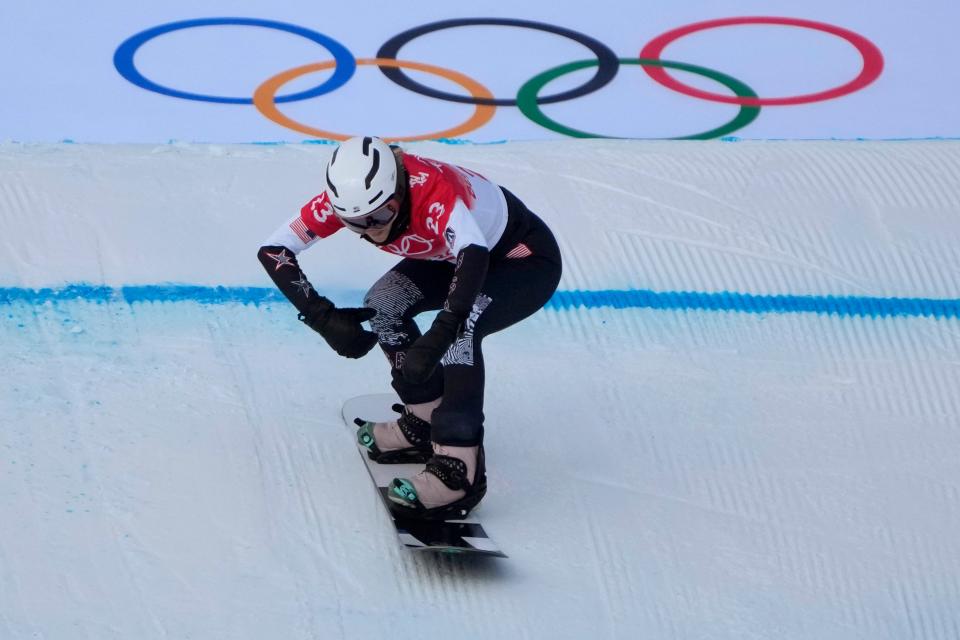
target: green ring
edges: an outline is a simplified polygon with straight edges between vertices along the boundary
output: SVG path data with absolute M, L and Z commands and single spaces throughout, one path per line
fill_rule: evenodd
M 538 94 L 549 82 L 569 73 L 598 65 L 598 60 L 583 60 L 562 65 L 541 73 L 525 83 L 519 90 L 517 98 L 517 106 L 527 118 L 545 128 L 567 136 L 581 138 L 608 138 L 612 137 L 582 131 L 568 127 L 559 123 L 545 115 L 538 104 Z M 698 74 L 723 84 L 741 98 L 758 98 L 757 94 L 748 86 L 739 80 L 719 72 L 695 65 L 656 59 L 636 58 L 620 58 L 620 64 L 664 67 Z M 756 119 L 760 112 L 760 106 L 741 106 L 739 112 L 731 121 L 719 127 L 702 133 L 669 139 L 682 140 L 704 140 L 722 137 L 746 126 Z

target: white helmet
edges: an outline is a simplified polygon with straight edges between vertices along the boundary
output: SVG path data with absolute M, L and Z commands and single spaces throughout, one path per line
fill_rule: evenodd
M 326 173 L 327 193 L 337 216 L 346 219 L 361 218 L 384 205 L 398 193 L 398 171 L 397 162 L 390 146 L 380 138 L 367 136 L 351 138 L 341 143 L 334 152 L 327 166 Z

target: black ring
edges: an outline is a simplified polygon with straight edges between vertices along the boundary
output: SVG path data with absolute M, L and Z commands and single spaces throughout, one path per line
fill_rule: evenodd
M 514 26 L 548 32 L 565 37 L 585 46 L 595 54 L 599 63 L 595 74 L 587 83 L 567 91 L 537 99 L 538 104 L 555 103 L 584 96 L 605 86 L 616 76 L 620 66 L 618 56 L 606 45 L 584 34 L 561 27 L 539 22 L 504 18 L 463 18 L 439 21 L 419 26 L 392 37 L 381 46 L 375 57 L 396 59 L 400 48 L 414 39 L 428 33 L 454 27 L 480 25 Z M 414 81 L 400 69 L 380 67 L 381 72 L 393 82 L 415 93 L 443 100 L 474 105 L 517 106 L 517 99 L 480 98 L 443 92 Z

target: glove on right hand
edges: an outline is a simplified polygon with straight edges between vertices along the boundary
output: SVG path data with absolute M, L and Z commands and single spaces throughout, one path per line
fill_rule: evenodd
M 459 328 L 462 322 L 456 315 L 447 311 L 440 311 L 429 330 L 415 341 L 408 349 L 405 354 L 402 373 L 406 381 L 415 384 L 421 384 L 427 381 L 436 369 L 444 355 L 457 336 Z
M 349 358 L 360 358 L 367 354 L 377 343 L 377 334 L 365 329 L 361 323 L 370 320 L 376 315 L 376 310 L 369 308 L 351 308 L 337 309 L 329 300 L 314 305 L 306 314 L 301 313 L 298 318 L 319 333 L 333 350 L 341 356 Z

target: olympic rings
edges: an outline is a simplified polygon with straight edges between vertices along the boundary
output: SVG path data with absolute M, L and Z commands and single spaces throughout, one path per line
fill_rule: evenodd
M 281 73 L 267 80 L 257 88 L 254 94 L 253 103 L 262 114 L 273 121 L 293 130 L 327 139 L 346 140 L 349 136 L 313 128 L 297 122 L 282 114 L 275 106 L 273 97 L 281 86 L 292 80 L 308 73 L 330 69 L 336 65 L 335 60 L 301 66 Z M 356 60 L 357 65 L 373 65 L 381 67 L 407 68 L 433 74 L 445 78 L 463 86 L 476 98 L 492 99 L 492 94 L 486 87 L 466 76 L 454 71 L 426 64 L 393 59 L 374 58 Z M 453 138 L 483 126 L 494 116 L 495 107 L 477 103 L 472 117 L 460 125 L 443 131 L 415 136 L 383 138 L 389 142 L 424 140 L 440 138 Z
M 383 59 L 396 58 L 400 49 L 414 39 L 432 32 L 462 26 L 486 25 L 519 27 L 551 33 L 573 40 L 591 50 L 597 57 L 597 71 L 591 80 L 579 87 L 551 96 L 540 98 L 539 103 L 544 104 L 565 101 L 586 95 L 601 88 L 610 82 L 618 72 L 619 66 L 616 54 L 604 44 L 586 35 L 569 29 L 535 21 L 501 18 L 463 18 L 434 22 L 405 31 L 391 38 L 381 46 L 376 57 Z M 481 98 L 457 95 L 437 90 L 414 81 L 399 69 L 391 68 L 380 68 L 384 75 L 397 84 L 411 91 L 430 97 L 460 103 L 505 106 L 517 106 L 517 99 Z
M 604 87 L 617 75 L 621 64 L 640 65 L 650 78 L 672 90 L 700 99 L 741 106 L 733 120 L 712 130 L 678 139 L 705 139 L 725 136 L 751 123 L 758 116 L 761 106 L 797 105 L 837 98 L 858 91 L 876 80 L 885 68 L 882 52 L 865 37 L 838 26 L 797 18 L 744 16 L 703 21 L 676 28 L 653 39 L 642 47 L 639 58 L 618 58 L 605 44 L 574 30 L 535 21 L 503 18 L 464 18 L 441 20 L 403 31 L 382 44 L 375 58 L 356 59 L 344 45 L 324 34 L 300 26 L 269 20 L 229 17 L 193 19 L 158 25 L 127 38 L 115 51 L 113 62 L 119 74 L 138 87 L 168 96 L 189 100 L 233 104 L 254 104 L 260 113 L 279 125 L 304 134 L 338 140 L 347 139 L 345 135 L 310 127 L 281 114 L 276 104 L 314 98 L 336 90 L 352 78 L 358 65 L 376 66 L 393 82 L 415 93 L 442 100 L 474 105 L 474 114 L 459 126 L 429 134 L 390 138 L 391 142 L 460 137 L 490 122 L 497 106 L 516 106 L 530 120 L 554 132 L 573 137 L 605 137 L 564 126 L 546 116 L 540 106 L 585 96 Z M 678 39 L 695 32 L 725 26 L 750 24 L 783 25 L 811 29 L 839 37 L 856 48 L 864 62 L 860 72 L 851 82 L 812 94 L 775 98 L 761 98 L 746 84 L 725 74 L 695 65 L 662 60 L 663 49 Z M 218 25 L 256 26 L 295 34 L 318 44 L 330 53 L 334 60 L 300 66 L 281 73 L 260 84 L 252 98 L 208 95 L 172 89 L 147 79 L 134 65 L 134 58 L 140 47 L 158 36 L 182 29 Z M 456 71 L 417 62 L 396 60 L 399 50 L 415 38 L 444 29 L 477 25 L 510 26 L 542 31 L 564 37 L 592 50 L 596 59 L 567 63 L 538 74 L 519 89 L 516 99 L 496 98 L 482 84 Z M 539 97 L 540 91 L 550 82 L 563 75 L 596 66 L 594 76 L 581 86 L 553 95 Z M 694 73 L 724 84 L 735 96 L 699 90 L 674 79 L 666 70 L 675 69 Z M 416 82 L 400 69 L 411 69 L 436 75 L 461 85 L 470 95 L 447 93 Z M 333 74 L 315 88 L 284 96 L 275 95 L 283 85 L 306 74 L 334 68 Z
M 151 81 L 142 75 L 133 63 L 134 55 L 141 46 L 156 37 L 173 31 L 202 26 L 225 25 L 257 26 L 289 32 L 316 42 L 328 50 L 336 61 L 336 72 L 319 86 L 304 92 L 275 98 L 279 102 L 299 101 L 329 93 L 346 83 L 352 76 L 355 70 L 354 57 L 343 45 L 328 36 L 296 25 L 273 21 L 248 18 L 208 18 L 175 22 L 157 26 L 134 35 L 122 43 L 115 52 L 113 62 L 119 74 L 133 84 L 154 92 L 182 99 L 231 104 L 253 104 L 252 99 L 247 97 L 240 98 L 213 96 L 191 93 L 169 88 Z
M 803 27 L 835 35 L 847 41 L 857 49 L 863 60 L 863 68 L 856 78 L 845 84 L 822 92 L 782 98 L 755 98 L 735 97 L 703 91 L 684 84 L 671 77 L 664 68 L 643 68 L 653 80 L 671 89 L 690 96 L 712 101 L 751 106 L 797 105 L 837 98 L 854 92 L 870 84 L 880 76 L 884 66 L 883 55 L 873 43 L 856 33 L 833 25 L 802 19 L 774 17 L 735 17 L 706 21 L 692 24 L 672 30 L 655 38 L 642 48 L 639 58 L 659 59 L 665 47 L 681 37 L 699 31 L 724 26 L 750 24 L 767 24 Z
M 557 78 L 572 72 L 597 65 L 597 60 L 585 60 L 556 67 L 540 74 L 527 82 L 519 91 L 517 104 L 521 111 L 531 120 L 552 131 L 572 137 L 587 138 L 602 138 L 607 136 L 585 132 L 565 126 L 547 117 L 540 108 L 537 95 L 544 86 Z M 650 66 L 671 68 L 697 74 L 714 80 L 726 86 L 740 98 L 755 98 L 757 94 L 745 84 L 731 77 L 716 71 L 693 65 L 662 60 L 619 58 L 619 64 L 639 65 L 644 68 Z M 731 121 L 717 128 L 701 133 L 673 139 L 696 140 L 703 140 L 721 137 L 746 126 L 760 114 L 760 107 L 741 105 L 739 112 Z

